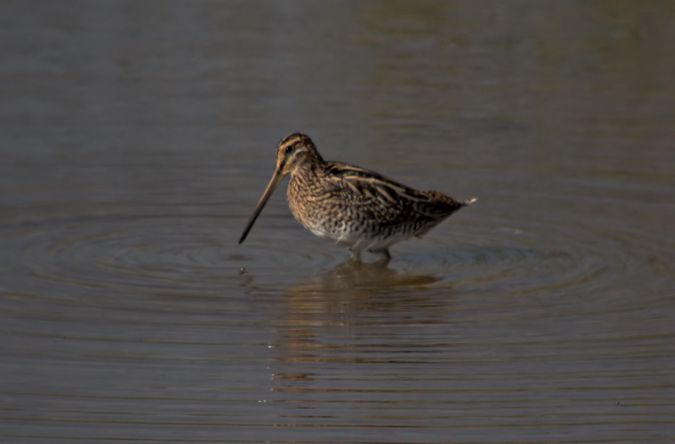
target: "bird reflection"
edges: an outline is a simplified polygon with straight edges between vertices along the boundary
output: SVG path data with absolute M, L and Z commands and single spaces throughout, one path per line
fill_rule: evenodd
M 304 282 L 290 289 L 288 293 L 292 297 L 296 295 L 303 296 L 317 292 L 340 292 L 358 301 L 359 297 L 368 299 L 375 295 L 403 288 L 420 288 L 438 281 L 438 277 L 426 275 L 404 274 L 390 268 L 388 261 L 378 261 L 370 263 L 366 263 L 359 260 L 349 260 L 325 273 L 306 278 Z
M 431 291 L 429 285 L 439 281 L 439 277 L 421 274 L 408 274 L 393 270 L 386 261 L 367 263 L 350 260 L 323 274 L 312 276 L 288 290 L 282 324 L 279 328 L 275 344 L 277 368 L 273 378 L 281 383 L 274 391 L 281 392 L 302 390 L 302 384 L 315 380 L 316 363 L 338 365 L 346 363 L 365 362 L 376 358 L 366 350 L 378 342 L 386 342 L 390 336 L 395 334 L 397 324 L 411 323 L 411 316 L 415 316 L 414 323 L 430 323 L 439 322 L 438 305 L 447 303 L 447 298 L 439 296 L 439 291 Z

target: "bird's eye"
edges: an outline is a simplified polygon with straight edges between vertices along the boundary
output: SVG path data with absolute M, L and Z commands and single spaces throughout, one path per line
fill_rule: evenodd
M 294 147 L 293 145 L 289 145 L 285 147 L 285 153 L 289 154 L 290 153 L 293 151 Z

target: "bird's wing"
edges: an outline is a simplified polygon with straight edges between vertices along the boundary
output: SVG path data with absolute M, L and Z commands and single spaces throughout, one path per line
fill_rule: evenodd
M 434 192 L 420 192 L 372 171 L 336 162 L 329 162 L 326 172 L 328 180 L 324 183 L 331 188 L 330 192 L 340 194 L 343 200 L 364 211 L 371 212 L 383 221 L 394 222 L 401 220 L 409 220 L 419 217 L 433 219 L 446 216 L 459 207 L 453 209 L 447 208 L 446 202 L 447 196 Z
M 435 191 L 418 191 L 375 172 L 358 167 L 344 164 L 339 162 L 328 162 L 327 175 L 329 177 L 328 186 L 334 187 L 334 192 L 344 193 L 345 197 L 350 198 L 354 205 L 362 205 L 385 209 L 394 217 L 411 217 L 413 213 L 420 217 L 426 217 L 434 219 L 445 218 L 463 206 L 470 204 L 474 200 L 463 202 L 457 201 L 451 197 Z

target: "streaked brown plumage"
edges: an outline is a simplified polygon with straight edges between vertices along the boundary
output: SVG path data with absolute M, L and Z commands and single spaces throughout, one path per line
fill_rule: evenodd
M 301 224 L 317 236 L 327 239 L 347 248 L 357 257 L 365 249 L 388 259 L 390 255 L 388 250 L 391 245 L 413 237 L 420 237 L 462 207 L 471 204 L 475 199 L 461 202 L 436 191 L 417 191 L 372 171 L 334 161 L 324 161 L 309 137 L 300 133 L 292 133 L 278 144 L 276 153 L 277 165 L 273 177 L 255 209 L 239 241 L 243 242 L 272 193 L 287 174 L 291 175 L 287 191 L 287 199 L 292 213 Z

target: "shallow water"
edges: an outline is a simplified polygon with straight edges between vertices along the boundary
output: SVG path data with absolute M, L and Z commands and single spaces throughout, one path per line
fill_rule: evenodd
M 0 4 L 0 158 L 0 439 L 4 442 L 300 442 L 305 443 L 668 442 L 675 439 L 675 149 L 675 10 L 666 2 L 281 2 L 15 2 Z M 324 156 L 370 168 L 418 188 L 437 189 L 461 199 L 479 198 L 422 239 L 394 246 L 390 264 L 348 262 L 348 253 L 305 232 L 291 216 L 280 189 L 270 202 L 243 245 L 236 241 L 273 171 L 275 142 L 297 129 L 309 133 Z

